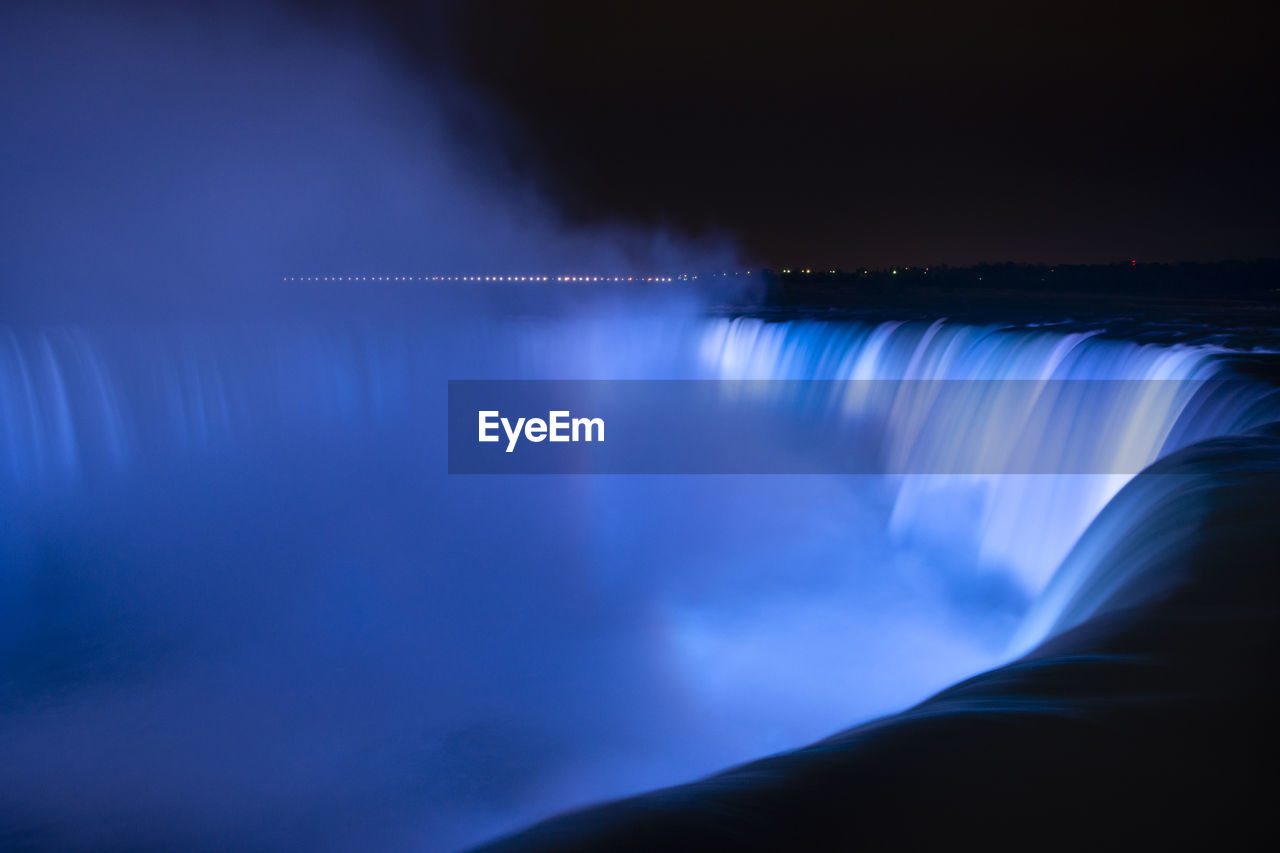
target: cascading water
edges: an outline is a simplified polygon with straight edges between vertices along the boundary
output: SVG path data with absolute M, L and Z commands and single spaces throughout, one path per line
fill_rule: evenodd
M 1102 329 L 1071 333 L 934 323 L 837 324 L 811 321 L 776 323 L 742 319 L 714 324 L 707 330 L 700 354 L 720 378 L 876 380 L 898 383 L 944 380 L 999 380 L 1090 383 L 1088 400 L 1075 401 L 1058 424 L 1038 424 L 1026 447 L 1033 458 L 1088 458 L 1095 462 L 1121 456 L 1148 464 L 1179 448 L 1208 437 L 1241 432 L 1272 417 L 1262 387 L 1214 382 L 1230 375 L 1222 363 L 1222 347 L 1142 345 L 1100 337 Z M 1062 477 L 1022 474 L 1013 459 L 997 453 L 995 463 L 1004 473 L 963 476 L 911 476 L 898 482 L 891 525 L 894 534 L 911 537 L 946 522 L 956 505 L 939 493 L 968 493 L 982 562 L 1010 564 L 1031 592 L 1038 591 L 1092 519 L 1136 471 Z M 1006 412 L 992 399 L 963 400 L 944 430 L 923 431 L 892 404 L 879 413 L 893 454 L 934 456 L 991 454 L 990 437 L 1007 435 Z M 1130 380 L 1118 394 L 1105 395 L 1103 381 Z
M 1 646 L 4 767 L 70 742 L 75 759 L 43 761 L 56 787 L 0 774 L 6 798 L 95 842 L 115 836 L 93 813 L 124 809 L 151 824 L 180 808 L 190 836 L 268 845 L 273 810 L 343 845 L 368 838 L 370 821 L 405 843 L 452 847 L 579 803 L 685 779 L 897 709 L 1001 660 L 1024 613 L 1078 537 L 1131 474 L 832 477 L 450 477 L 443 473 L 443 380 L 464 377 L 936 380 L 1146 380 L 1152 393 L 1085 401 L 1030 438 L 1036 454 L 1128 448 L 1150 461 L 1201 438 L 1240 432 L 1272 418 L 1265 388 L 1212 382 L 1230 374 L 1220 347 L 1138 345 L 1097 333 L 930 323 L 700 318 L 677 312 L 600 312 L 536 321 L 323 320 L 271 325 L 200 323 L 150 329 L 77 326 L 12 328 L 0 336 L 0 477 L 5 515 Z M 990 400 L 967 401 L 935 432 L 920 426 L 899 394 L 874 412 L 890 452 L 925 454 L 984 443 L 954 430 L 981 422 Z M 83 810 L 41 791 L 82 790 Z M 1053 627 L 1044 618 L 1021 635 L 1022 649 Z
M 1131 523 L 1159 533 L 1165 497 L 1136 482 L 1109 503 L 1135 469 L 1106 467 L 1107 454 L 1151 461 L 1201 437 L 1233 433 L 1275 418 L 1263 389 L 1215 380 L 1231 374 L 1219 346 L 1140 346 L 1085 329 L 984 327 L 954 323 L 729 319 L 631 301 L 601 306 L 579 288 L 505 288 L 492 300 L 468 287 L 366 286 L 374 270 L 739 269 L 733 246 L 606 224 L 572 228 L 524 175 L 484 154 L 508 126 L 450 81 L 412 74 L 379 37 L 339 14 L 340 37 L 274 3 L 201 4 L 200 15 L 124 13 L 105 4 L 0 6 L 0 99 L 10 120 L 0 141 L 7 233 L 0 334 L 0 847 L 45 849 L 451 850 L 578 804 L 690 779 L 906 706 L 1085 618 L 1146 562 L 1128 563 Z M 1051 419 L 1022 418 L 1022 447 L 992 447 L 989 399 L 954 400 L 931 427 L 910 384 L 873 405 L 839 401 L 869 425 L 890 457 L 944 470 L 948 452 L 993 453 L 993 472 L 975 476 L 461 477 L 446 474 L 446 380 L 465 378 L 740 378 L 796 379 L 1150 382 L 1145 394 L 1050 400 Z M 1090 475 L 999 474 L 1006 450 L 1080 459 Z M 298 276 L 319 269 L 357 274 L 333 287 Z M 689 294 L 685 283 L 657 291 L 673 301 Z

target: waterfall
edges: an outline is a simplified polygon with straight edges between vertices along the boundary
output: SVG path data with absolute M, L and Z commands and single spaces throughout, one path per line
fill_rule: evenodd
M 993 472 L 979 475 L 915 475 L 894 477 L 890 533 L 901 540 L 944 537 L 957 500 L 972 512 L 980 562 L 1012 568 L 1029 593 L 1038 592 L 1092 520 L 1136 471 L 1096 472 L 1112 456 L 1139 460 L 1142 466 L 1208 436 L 1237 434 L 1270 419 L 1267 390 L 1256 384 L 1220 381 L 1232 375 L 1222 346 L 1141 344 L 1108 338 L 1098 328 L 1082 331 L 916 322 L 767 321 L 754 318 L 711 318 L 698 322 L 624 323 L 576 319 L 567 325 L 490 330 L 486 341 L 503 354 L 481 362 L 454 355 L 453 362 L 507 376 L 545 375 L 572 368 L 596 377 L 859 380 L 898 383 L 899 388 L 871 412 L 894 458 L 933 462 L 991 452 L 992 435 L 1008 433 L 1007 412 L 992 398 L 953 401 L 943 429 L 914 421 L 905 388 L 913 381 L 968 380 L 1081 383 L 1089 398 L 1055 402 L 1050 420 L 1027 418 L 1023 456 L 1090 460 L 1093 472 L 1066 476 L 1021 473 L 1009 459 L 996 458 Z M 284 432 L 351 428 L 423 410 L 424 387 L 440 378 L 439 366 L 449 350 L 414 328 L 326 324 L 269 330 L 188 328 L 176 333 L 105 333 L 77 327 L 0 330 L 0 480 L 20 489 L 67 483 L 103 470 L 122 470 L 139 457 L 206 452 Z M 1107 394 L 1105 381 L 1144 382 Z
M 903 387 L 916 380 L 991 380 L 973 390 L 986 391 L 1000 380 L 1078 383 L 1082 396 L 1052 410 L 1053 419 L 1027 424 L 1033 428 L 1022 450 L 1033 458 L 1133 459 L 1142 467 L 1182 447 L 1209 437 L 1240 433 L 1274 417 L 1274 397 L 1259 385 L 1225 380 L 1232 375 L 1221 347 L 1206 345 L 1145 345 L 1103 337 L 1101 329 L 1069 333 L 1051 330 L 953 324 L 890 322 L 875 324 L 804 321 L 775 323 L 749 318 L 714 322 L 705 331 L 699 353 L 720 378 L 879 380 L 900 386 L 876 415 L 883 422 L 889 444 L 901 455 L 989 454 L 992 436 L 1007 436 L 1006 413 L 995 399 L 961 399 L 947 421 L 955 429 L 925 434 L 899 410 Z M 976 496 L 979 551 L 984 562 L 1012 564 L 1030 592 L 1037 592 L 1092 520 L 1137 470 L 1105 474 L 1035 475 L 1021 473 L 1012 458 L 997 458 L 996 473 L 964 476 L 915 475 L 898 479 L 891 525 L 896 536 L 908 537 L 942 524 L 950 506 L 934 511 L 939 493 L 962 488 Z M 1111 392 L 1105 382 L 1119 382 Z
M 228 846 L 263 846 L 254 825 L 224 818 L 261 811 L 256 791 L 272 790 L 271 809 L 325 833 L 321 804 L 339 781 L 352 811 L 331 818 L 367 828 L 372 803 L 392 803 L 440 847 L 458 846 L 587 801 L 685 780 L 908 706 L 958 680 L 996 665 L 1098 605 L 1088 579 L 1102 533 L 1081 537 L 1092 521 L 1121 530 L 1141 514 L 1133 500 L 1102 512 L 1135 473 L 894 473 L 876 476 L 450 477 L 441 414 L 448 378 L 813 379 L 880 383 L 871 397 L 789 401 L 796 411 L 827 405 L 877 426 L 887 455 L 944 467 L 948 454 L 992 451 L 993 412 L 1010 409 L 991 383 L 921 418 L 928 381 L 1042 382 L 1045 409 L 1027 413 L 1016 452 L 1104 461 L 1118 454 L 1151 462 L 1207 437 L 1238 434 L 1276 418 L 1269 389 L 1234 378 L 1230 352 L 1214 344 L 1144 345 L 1088 329 L 979 326 L 948 322 L 735 318 L 624 310 L 446 321 L 428 311 L 270 323 L 224 319 L 162 326 L 32 325 L 0 329 L 0 555 L 0 753 L 0 766 L 21 767 L 21 754 L 62 755 L 55 743 L 93 759 L 49 764 L 91 801 L 107 777 L 164 779 L 156 789 L 128 789 L 137 813 L 199 819 Z M 53 826 L 77 821 L 78 809 L 0 773 L 27 813 Z M 1139 382 L 1140 394 L 1108 392 L 1110 381 Z M 1067 574 L 1041 594 L 1068 552 Z

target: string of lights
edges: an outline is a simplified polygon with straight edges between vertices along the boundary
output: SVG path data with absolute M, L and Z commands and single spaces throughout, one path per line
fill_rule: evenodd
M 751 271 L 730 273 L 658 275 L 654 276 L 632 275 L 628 276 L 618 275 L 305 275 L 283 276 L 281 280 L 289 282 L 416 282 L 439 281 L 476 282 L 553 282 L 669 283 L 719 277 L 751 275 Z

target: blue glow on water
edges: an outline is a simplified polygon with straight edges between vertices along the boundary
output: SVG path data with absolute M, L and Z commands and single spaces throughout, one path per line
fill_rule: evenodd
M 931 323 L 834 324 L 817 322 L 773 323 L 744 319 L 713 324 L 707 331 L 700 355 L 723 378 L 804 378 L 878 380 L 1089 380 L 1089 399 L 1073 400 L 1051 421 L 1026 420 L 1027 442 L 1018 450 L 1035 458 L 1090 460 L 1079 470 L 1107 470 L 1106 459 L 1133 458 L 1150 462 L 1178 448 L 1210 436 L 1236 433 L 1267 420 L 1263 389 L 1233 384 L 1225 394 L 1201 393 L 1208 381 L 1230 375 L 1221 365 L 1222 349 L 1211 346 L 1152 346 L 1100 337 L 1101 329 L 1075 333 Z M 1131 474 L 1051 476 L 993 474 L 981 476 L 913 476 L 897 482 L 891 528 L 897 536 L 919 535 L 954 524 L 954 498 L 966 493 L 981 562 L 1012 566 L 1029 592 L 1038 591 L 1085 528 Z M 1022 417 L 991 397 L 967 401 L 940 430 L 937 420 L 922 421 L 899 395 L 880 411 L 891 455 L 934 460 L 926 468 L 945 470 L 948 458 L 990 458 L 990 470 L 1021 471 L 1014 449 L 991 444 L 1008 436 L 1007 417 Z M 1122 392 L 1101 399 L 1102 380 L 1150 380 L 1136 396 L 1130 384 Z
M 449 378 L 1153 378 L 1175 380 L 1176 392 L 1079 409 L 1029 436 L 1038 453 L 1131 447 L 1153 458 L 1189 441 L 1267 420 L 1253 399 L 1199 395 L 1195 384 L 1224 370 L 1212 346 L 1148 347 L 1054 328 L 1010 330 L 945 323 L 784 322 L 708 317 L 690 289 L 662 284 L 660 301 L 610 300 L 608 282 L 568 282 L 554 292 L 373 281 L 391 270 L 605 270 L 634 279 L 661 270 L 742 269 L 730 246 L 612 225 L 572 229 L 527 178 L 464 148 L 449 119 L 458 107 L 489 131 L 483 103 L 413 77 L 357 26 L 337 40 L 270 4 L 204 4 L 197 14 L 129 15 L 110 8 L 17 3 L 0 6 L 0 102 L 12 124 L 0 138 L 6 248 L 0 352 L 0 839 L 76 849 L 450 849 L 584 802 L 688 779 L 896 709 L 1003 659 L 1021 624 L 1023 646 L 1092 607 L 1089 549 L 1075 551 L 1061 595 L 1031 612 L 1052 571 L 1127 477 L 679 477 L 451 478 L 445 473 L 444 386 Z M 920 430 L 909 410 L 880 410 L 883 438 L 901 453 L 984 447 L 981 400 L 954 412 L 973 432 Z M 370 271 L 357 282 L 299 281 L 299 270 Z
M 1261 389 L 1207 398 L 1195 390 L 1226 370 L 1215 347 L 1138 345 L 1093 334 L 938 323 L 781 322 L 716 318 L 669 308 L 570 312 L 553 318 L 317 319 L 289 323 L 23 327 L 0 334 L 0 473 L 7 524 L 0 540 L 6 571 L 1 598 L 5 766 L 35 768 L 35 783 L 0 777 L 20 805 L 92 840 L 113 837 L 104 812 L 156 827 L 181 816 L 188 833 L 270 845 L 271 810 L 349 847 L 376 830 L 387 842 L 449 848 L 576 804 L 690 778 L 894 710 L 1004 659 L 1023 618 L 1059 563 L 1129 476 L 452 478 L 444 473 L 443 380 L 453 377 L 1175 379 L 1144 399 L 1105 399 L 1033 437 L 1037 453 L 1135 445 L 1152 460 L 1201 437 L 1238 432 L 1266 419 Z M 922 431 L 907 410 L 880 410 L 888 442 L 912 451 L 981 446 L 987 400 L 976 400 L 941 432 Z M 1021 649 L 1056 624 L 1044 618 L 1021 631 Z

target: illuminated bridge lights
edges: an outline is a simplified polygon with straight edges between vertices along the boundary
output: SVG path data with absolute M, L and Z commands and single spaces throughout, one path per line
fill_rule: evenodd
M 682 273 L 680 274 L 643 276 L 633 275 L 310 275 L 283 276 L 281 281 L 292 282 L 496 282 L 508 283 L 531 282 L 594 283 L 625 283 L 629 282 L 658 283 L 686 282 L 699 280 L 700 274 Z M 749 276 L 752 271 L 712 272 L 710 277 Z
M 547 275 L 528 274 L 522 275 L 415 275 L 283 276 L 282 281 L 299 282 L 492 282 L 505 283 L 538 282 L 578 283 L 664 283 L 689 282 L 707 278 L 745 277 L 753 275 L 751 270 L 696 273 L 683 273 L 664 275 L 577 275 L 573 274 Z M 915 271 L 926 276 L 931 268 L 903 266 L 883 269 L 882 273 L 894 276 Z M 782 275 L 815 275 L 812 268 L 785 267 L 777 271 Z M 840 269 L 818 270 L 818 275 L 849 275 Z M 874 272 L 866 267 L 861 267 L 853 272 L 865 276 Z

